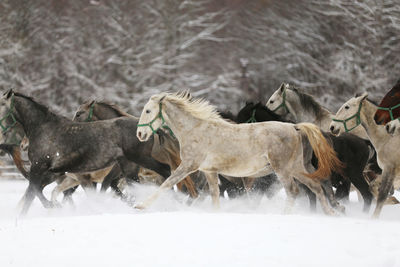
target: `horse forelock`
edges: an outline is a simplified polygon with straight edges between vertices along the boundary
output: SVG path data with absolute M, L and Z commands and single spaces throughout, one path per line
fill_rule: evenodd
M 183 92 L 171 93 L 161 96 L 164 97 L 163 102 L 168 102 L 173 104 L 182 110 L 188 112 L 193 116 L 199 119 L 208 120 L 224 120 L 220 115 L 215 106 L 211 105 L 208 100 L 200 98 L 193 99 L 190 94 L 186 91 Z

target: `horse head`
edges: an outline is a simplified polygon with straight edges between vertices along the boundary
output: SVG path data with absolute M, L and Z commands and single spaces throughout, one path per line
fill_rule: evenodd
M 73 118 L 74 121 L 83 122 L 88 122 L 93 120 L 95 104 L 96 106 L 97 102 L 94 100 L 89 100 L 80 105 Z
M 384 97 L 379 105 L 378 109 L 374 116 L 374 118 L 375 122 L 379 125 L 384 125 L 393 120 L 400 117 L 400 79 L 396 84 Z

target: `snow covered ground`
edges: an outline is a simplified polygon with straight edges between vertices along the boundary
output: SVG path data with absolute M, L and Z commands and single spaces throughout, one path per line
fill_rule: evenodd
M 385 207 L 380 220 L 371 220 L 370 216 L 361 212 L 362 205 L 358 202 L 355 194 L 351 194 L 350 203 L 346 204 L 347 216 L 336 218 L 324 216 L 319 208 L 317 214 L 311 214 L 308 210 L 308 200 L 299 198 L 291 216 L 282 213 L 285 195 L 281 191 L 272 201 L 263 197 L 258 205 L 257 200 L 246 197 L 234 200 L 223 199 L 220 210 L 214 211 L 208 197 L 203 201 L 198 201 L 189 206 L 185 203 L 187 198 L 172 191 L 165 195 L 148 211 L 136 211 L 108 194 L 104 195 L 94 194 L 86 195 L 83 191 L 79 191 L 74 195 L 75 205 L 53 210 L 45 210 L 36 199 L 26 219 L 18 219 L 16 206 L 27 185 L 27 181 L 0 181 L 0 266 L 135 266 L 350 266 L 400 266 L 400 206 Z M 148 195 L 155 187 L 139 186 L 133 190 L 139 201 Z M 51 186 L 44 191 L 48 197 Z

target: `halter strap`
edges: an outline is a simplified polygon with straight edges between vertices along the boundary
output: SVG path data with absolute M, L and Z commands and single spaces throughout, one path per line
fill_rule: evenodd
M 12 111 L 14 107 L 14 94 L 12 94 L 11 99 L 10 109 L 8 111 L 0 120 L 0 125 L 3 134 L 11 129 L 16 125 L 17 121 Z M 6 126 L 3 125 L 3 122 L 9 117 L 11 117 L 12 121 L 12 122 L 10 125 Z
M 176 138 L 172 130 L 167 126 L 164 118 L 162 114 L 162 104 L 160 101 L 159 106 L 159 111 L 155 118 L 148 123 L 142 124 L 138 124 L 137 127 L 145 127 L 147 126 L 151 128 L 153 134 L 156 134 L 159 129 L 161 128 L 165 129 L 169 131 L 170 135 Z M 156 129 L 153 128 L 153 124 L 157 119 L 161 119 L 161 125 Z
M 244 123 L 256 123 L 257 121 L 255 117 L 256 113 L 256 109 L 254 107 L 251 117 Z
M 388 111 L 391 119 L 391 121 L 395 119 L 393 114 L 393 110 L 394 110 L 400 107 L 400 103 L 392 107 L 387 108 L 383 107 L 378 107 L 377 109 L 379 110 Z
M 359 105 L 358 111 L 353 115 L 343 120 L 333 119 L 332 120 L 336 122 L 340 122 L 343 123 L 345 131 L 348 132 L 349 132 L 354 129 L 361 124 L 361 119 L 360 114 L 362 106 L 362 100 Z M 349 129 L 347 126 L 347 122 L 354 118 L 356 118 L 356 125 L 353 127 Z
M 93 118 L 94 107 L 96 103 L 95 101 L 90 105 L 89 109 L 89 113 L 88 116 L 85 121 L 86 122 L 91 122 Z
M 271 111 L 275 112 L 281 108 L 284 108 L 285 109 L 287 113 L 291 113 L 290 112 L 286 104 L 286 87 L 285 87 L 282 94 L 282 103 L 277 107 L 273 110 Z

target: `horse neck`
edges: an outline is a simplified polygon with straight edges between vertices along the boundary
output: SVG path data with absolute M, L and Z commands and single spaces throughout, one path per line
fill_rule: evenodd
M 105 120 L 121 117 L 123 116 L 118 113 L 118 112 L 111 107 L 104 104 L 96 104 L 93 110 L 93 116 L 95 117 L 99 120 Z
M 323 128 L 327 128 L 331 121 L 332 113 L 328 110 L 320 105 L 319 104 L 320 110 L 320 114 L 316 114 L 310 109 L 305 108 L 300 101 L 299 96 L 295 92 L 291 90 L 287 90 L 287 105 L 291 115 L 294 117 L 295 122 L 299 123 L 300 122 L 308 122 L 313 123 Z M 285 119 L 290 120 L 290 116 L 285 116 Z
M 373 117 L 377 109 L 377 107 L 373 104 L 367 100 L 364 100 L 361 110 L 360 115 L 361 123 L 364 128 L 365 129 L 370 140 L 374 146 L 376 150 L 378 145 L 383 141 L 391 137 L 386 131 L 384 126 L 377 125 L 374 121 Z
M 196 118 L 187 112 L 183 111 L 172 103 L 166 101 L 162 103 L 162 113 L 166 123 L 171 130 L 177 138 L 180 143 L 184 137 L 193 134 L 192 131 L 202 123 L 201 119 Z
M 278 115 L 275 116 L 271 114 L 273 112 L 266 109 L 268 108 L 264 107 L 257 107 L 255 115 L 257 122 L 270 121 L 280 121 L 284 122 L 287 121 L 280 116 Z
M 24 130 L 25 134 L 29 137 L 32 132 L 39 127 L 50 120 L 57 117 L 51 115 L 55 115 L 50 112 L 51 111 L 46 111 L 39 108 L 39 104 L 34 103 L 30 100 L 26 99 L 22 97 L 14 96 L 14 103 L 15 115 L 16 119 L 21 125 Z

